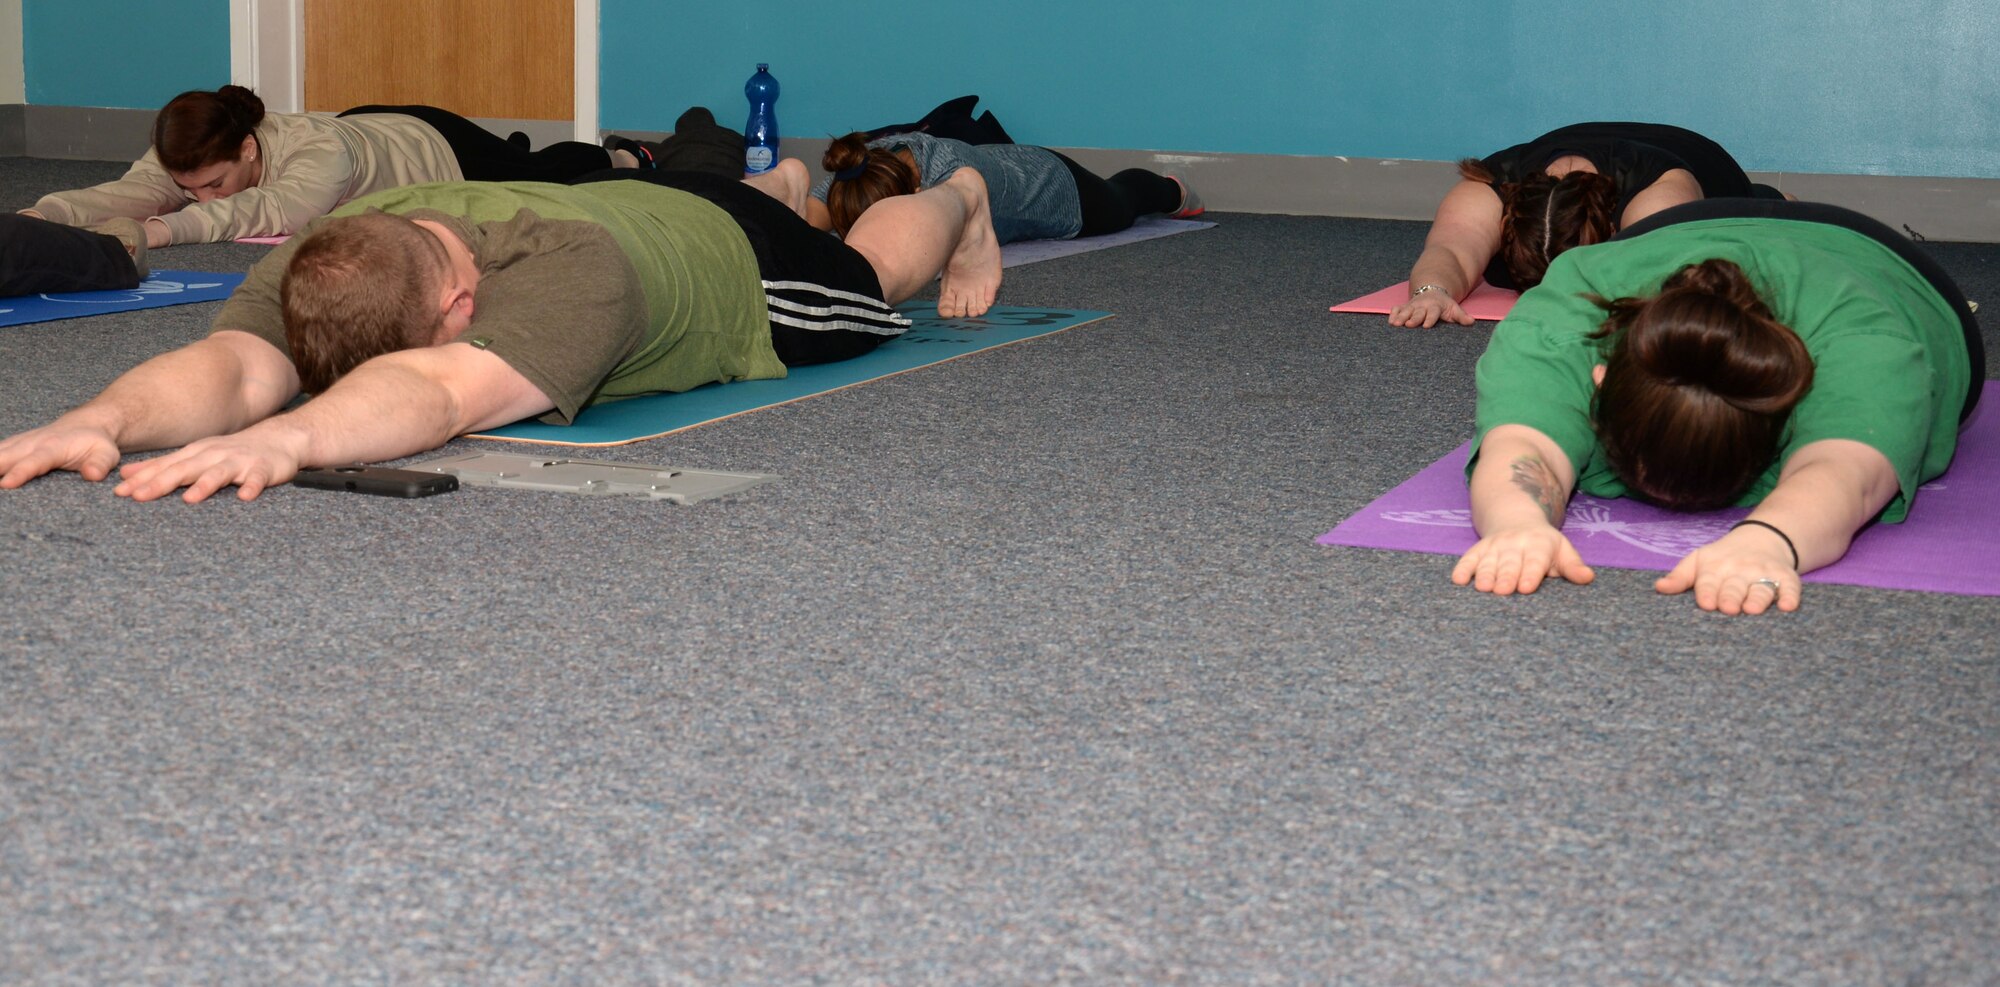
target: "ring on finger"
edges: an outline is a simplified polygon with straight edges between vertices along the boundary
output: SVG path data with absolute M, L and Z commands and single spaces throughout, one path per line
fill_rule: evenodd
M 1781 588 L 1779 583 L 1775 579 L 1768 578 L 1760 578 L 1752 581 L 1749 587 L 1765 586 L 1769 587 L 1774 598 L 1781 594 Z

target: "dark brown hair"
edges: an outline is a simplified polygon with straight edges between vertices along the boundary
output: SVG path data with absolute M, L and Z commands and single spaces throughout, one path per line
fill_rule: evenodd
M 1772 462 L 1790 412 L 1811 388 L 1815 367 L 1800 337 L 1774 317 L 1741 267 L 1727 260 L 1711 259 L 1677 270 L 1651 298 L 1592 299 L 1609 313 L 1594 338 L 1611 340 L 1603 381 L 1595 400 L 1592 423 L 1611 466 L 1624 483 L 1641 496 L 1675 510 L 1705 510 L 1731 505 Z
M 319 394 L 360 363 L 385 353 L 430 345 L 444 318 L 438 302 L 450 266 L 447 253 L 434 235 L 404 218 L 376 211 L 329 220 L 305 238 L 289 261 L 280 291 L 285 337 L 305 391 Z
M 216 91 L 188 91 L 176 96 L 157 114 L 150 141 L 162 166 L 171 172 L 189 172 L 223 161 L 236 161 L 240 156 L 243 141 L 263 119 L 265 112 L 263 101 L 249 89 L 241 86 L 227 85 Z
M 1498 183 L 1495 189 L 1502 202 L 1502 215 L 1500 256 L 1517 288 L 1524 290 L 1540 283 L 1551 261 L 1569 248 L 1607 241 L 1617 230 L 1615 181 L 1607 175 L 1575 170 L 1559 178 L 1536 172 L 1518 182 Z M 1494 185 L 1495 177 L 1478 159 L 1464 159 L 1458 164 L 1461 177 Z
M 853 177 L 842 179 L 837 177 L 828 190 L 827 203 L 835 231 L 844 237 L 857 219 L 870 205 L 889 196 L 915 193 L 919 190 L 920 177 L 916 169 L 891 150 L 868 147 L 866 134 L 856 132 L 834 140 L 822 159 L 822 168 L 836 176 L 855 171 Z

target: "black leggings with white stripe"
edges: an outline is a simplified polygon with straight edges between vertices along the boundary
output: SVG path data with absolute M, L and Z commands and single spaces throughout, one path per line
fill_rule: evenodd
M 742 229 L 756 257 L 767 300 L 774 350 L 788 367 L 830 362 L 859 356 L 908 329 L 909 322 L 884 301 L 879 278 L 867 259 L 837 238 L 813 227 L 772 197 L 737 180 L 704 173 L 623 169 L 598 172 L 576 179 L 572 184 L 617 180 L 646 181 L 694 194 L 722 208 Z

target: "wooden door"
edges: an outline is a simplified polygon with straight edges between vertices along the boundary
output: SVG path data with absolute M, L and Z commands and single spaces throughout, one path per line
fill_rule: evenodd
M 469 117 L 520 120 L 569 120 L 574 112 L 573 0 L 304 0 L 304 96 L 306 109 L 335 112 L 363 104 L 429 104 Z

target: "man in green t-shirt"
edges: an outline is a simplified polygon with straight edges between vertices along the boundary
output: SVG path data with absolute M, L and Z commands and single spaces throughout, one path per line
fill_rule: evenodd
M 125 452 L 182 446 L 177 452 L 124 466 L 115 492 L 143 502 L 186 488 L 183 499 L 195 503 L 232 484 L 245 500 L 309 467 L 393 459 L 437 447 L 455 436 L 538 415 L 565 424 L 591 403 L 724 381 L 784 376 L 786 366 L 857 356 L 909 325 L 890 308 L 941 277 L 939 312 L 946 317 L 979 315 L 989 308 L 1001 278 L 982 176 L 967 168 L 932 189 L 879 206 L 841 242 L 809 226 L 798 215 L 808 188 L 805 167 L 792 160 L 742 183 L 707 175 L 620 170 L 567 186 L 532 183 L 447 183 L 398 189 L 359 199 L 315 224 L 259 262 L 223 309 L 207 338 L 148 360 L 49 425 L 0 441 L 0 488 L 12 489 L 50 470 L 73 470 L 94 481 L 107 477 Z M 303 392 L 312 399 L 285 410 Z

